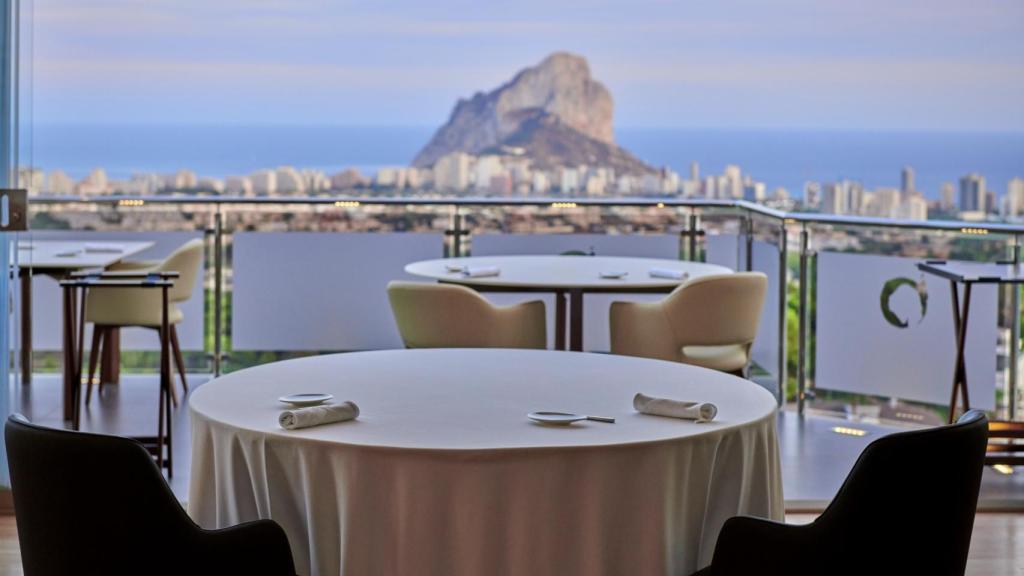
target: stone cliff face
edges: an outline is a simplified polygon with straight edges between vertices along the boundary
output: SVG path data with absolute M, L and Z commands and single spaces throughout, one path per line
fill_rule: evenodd
M 554 53 L 536 66 L 521 71 L 509 82 L 488 93 L 477 93 L 470 100 L 460 99 L 446 124 L 440 128 L 429 143 L 415 158 L 413 165 L 419 167 L 431 166 L 442 156 L 457 151 L 477 155 L 483 153 L 500 153 L 504 146 L 522 148 L 538 169 L 582 164 L 609 166 L 626 173 L 645 173 L 653 170 L 615 145 L 613 134 L 613 100 L 607 89 L 590 76 L 589 66 L 583 57 L 566 53 Z

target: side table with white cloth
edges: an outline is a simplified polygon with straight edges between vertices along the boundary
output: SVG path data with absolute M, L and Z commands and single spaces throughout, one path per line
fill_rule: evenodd
M 259 518 L 273 518 L 287 531 L 299 574 L 536 575 L 686 575 L 710 562 L 718 533 L 727 518 L 740 514 L 782 520 L 783 502 L 774 398 L 761 387 L 737 377 L 689 365 L 623 356 L 506 349 L 415 349 L 327 355 L 269 364 L 224 375 L 197 389 L 191 396 L 193 458 L 188 511 L 201 526 L 212 529 Z M 358 405 L 357 419 L 286 431 L 278 423 L 281 395 L 320 392 Z M 637 413 L 633 403 L 638 392 L 654 397 L 715 404 L 712 422 L 702 422 Z M 526 414 L 537 411 L 561 411 L 615 418 L 615 423 L 585 421 L 562 427 L 532 423 Z
M 405 267 L 405 272 L 412 275 L 434 279 L 440 282 L 460 284 L 481 292 L 534 292 L 553 293 L 555 297 L 555 349 L 583 350 L 583 295 L 590 293 L 669 293 L 686 280 L 706 275 L 732 273 L 728 267 L 698 262 L 634 257 L 522 255 L 518 256 L 490 256 L 437 259 L 411 263 Z M 568 342 L 566 342 L 566 297 L 568 297 Z

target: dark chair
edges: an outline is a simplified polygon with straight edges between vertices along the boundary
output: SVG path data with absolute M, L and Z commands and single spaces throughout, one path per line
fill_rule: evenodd
M 193 523 L 175 498 L 147 450 L 136 441 L 118 437 L 50 429 L 32 424 L 19 414 L 8 418 L 5 428 L 15 511 L 25 576 L 114 575 L 222 575 L 226 574 L 295 575 L 288 539 L 281 527 L 271 520 L 259 520 L 220 530 L 204 530 Z
M 711 565 L 697 574 L 702 576 L 763 575 L 886 575 L 891 574 L 964 575 L 986 449 L 988 420 L 981 411 L 968 411 L 953 425 L 889 435 L 872 442 L 863 452 L 830 505 L 814 522 L 806 525 L 790 525 L 748 517 L 729 518 L 719 534 Z

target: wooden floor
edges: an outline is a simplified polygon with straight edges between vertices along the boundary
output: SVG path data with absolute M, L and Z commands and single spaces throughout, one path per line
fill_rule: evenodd
M 979 513 L 976 518 L 967 572 L 968 576 L 1024 576 L 1024 514 Z M 0 576 L 23 576 L 21 565 L 14 516 L 0 516 Z M 805 523 L 813 520 L 815 515 L 787 515 L 787 523 Z

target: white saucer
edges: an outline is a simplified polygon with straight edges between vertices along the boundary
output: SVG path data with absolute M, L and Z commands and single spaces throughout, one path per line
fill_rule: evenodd
M 626 277 L 629 273 L 626 271 L 601 271 L 599 274 L 600 278 L 609 279 L 620 279 Z
M 292 405 L 298 407 L 307 407 L 322 404 L 333 399 L 333 395 L 321 393 L 302 393 L 284 396 L 279 398 L 280 402 Z
M 586 420 L 587 416 L 576 414 L 556 412 L 541 411 L 539 412 L 532 412 L 527 415 L 529 419 L 539 423 L 553 425 L 566 426 L 576 422 Z

